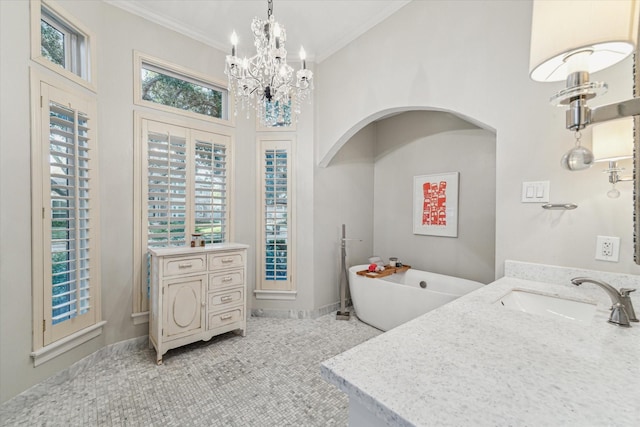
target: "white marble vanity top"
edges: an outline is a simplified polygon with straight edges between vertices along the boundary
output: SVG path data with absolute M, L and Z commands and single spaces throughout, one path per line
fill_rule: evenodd
M 226 251 L 245 249 L 249 248 L 248 245 L 237 243 L 217 243 L 215 244 L 208 244 L 205 246 L 192 247 L 188 246 L 161 248 L 148 248 L 149 252 L 154 255 L 159 256 L 186 255 L 205 252 Z
M 556 284 L 510 277 L 504 277 L 481 289 L 366 342 L 321 364 L 321 375 L 355 401 L 390 425 L 411 426 L 640 426 L 640 323 L 633 323 L 631 328 L 621 328 L 608 323 L 610 299 L 602 289 L 586 284 L 576 287 L 568 283 Z M 551 319 L 511 310 L 492 304 L 514 288 L 527 289 L 599 303 L 592 325 L 585 326 L 560 319 Z M 608 281 L 615 287 L 640 287 L 637 276 L 627 276 L 623 283 Z M 640 313 L 639 288 L 633 297 L 636 313 Z M 591 277 L 603 279 L 592 272 Z

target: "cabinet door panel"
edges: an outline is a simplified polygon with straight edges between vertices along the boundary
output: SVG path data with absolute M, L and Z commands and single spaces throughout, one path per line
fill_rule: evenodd
M 203 328 L 203 289 L 207 280 L 206 276 L 197 276 L 187 278 L 165 281 L 164 305 L 165 309 L 163 310 L 166 315 L 164 329 L 164 336 L 168 339 L 177 338 L 181 336 L 196 333 Z

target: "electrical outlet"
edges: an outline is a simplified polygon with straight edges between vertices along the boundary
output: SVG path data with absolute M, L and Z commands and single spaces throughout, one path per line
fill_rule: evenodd
M 620 237 L 602 236 L 597 236 L 596 246 L 596 250 L 595 259 L 600 260 L 612 262 L 618 262 L 619 260 Z

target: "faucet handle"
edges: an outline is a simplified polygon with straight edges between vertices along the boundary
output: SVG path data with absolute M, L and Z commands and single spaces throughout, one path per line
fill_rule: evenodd
M 612 304 L 610 316 L 608 322 L 623 327 L 629 327 L 631 326 L 629 322 L 630 320 L 628 315 L 623 304 L 619 303 Z
M 620 291 L 621 296 L 623 296 L 628 297 L 631 292 L 635 292 L 637 290 L 634 288 L 621 288 Z

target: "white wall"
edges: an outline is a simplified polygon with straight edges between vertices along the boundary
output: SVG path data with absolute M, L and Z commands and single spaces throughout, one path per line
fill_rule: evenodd
M 414 1 L 343 49 L 318 65 L 317 107 L 318 111 L 316 157 L 321 165 L 327 164 L 335 152 L 358 130 L 383 112 L 409 107 L 428 108 L 454 112 L 496 132 L 497 143 L 496 208 L 496 273 L 502 275 L 504 259 L 512 259 L 609 271 L 638 274 L 640 269 L 632 260 L 632 201 L 630 184 L 621 184 L 622 194 L 616 201 L 605 197 L 608 186 L 606 177 L 595 167 L 587 171 L 570 173 L 559 168 L 559 159 L 573 144 L 573 137 L 564 127 L 564 111 L 550 106 L 547 98 L 563 87 L 563 83 L 544 84 L 531 81 L 528 76 L 531 3 L 527 1 Z M 580 207 L 573 211 L 543 211 L 538 204 L 520 204 L 521 181 L 550 180 L 552 202 L 575 202 Z M 631 58 L 594 76 L 594 80 L 606 80 L 610 87 L 609 93 L 591 103 L 597 105 L 631 97 Z M 595 238 L 599 235 L 621 236 L 621 254 L 619 264 L 594 260 Z M 585 142 L 589 145 L 589 132 L 585 132 Z
M 363 241 L 347 241 L 347 266 L 366 263 L 373 251 L 374 152 L 375 148 L 376 128 L 374 123 L 363 129 L 342 148 L 333 159 L 328 168 L 315 168 L 314 193 L 315 276 L 314 280 L 316 309 L 338 301 L 338 286 L 340 278 L 340 249 L 341 225 L 346 224 L 346 237 Z
M 377 122 L 377 135 L 374 186 L 374 253 L 386 260 L 391 256 L 397 257 L 404 263 L 418 269 L 489 283 L 495 279 L 495 135 L 447 113 L 418 111 L 405 113 Z M 454 238 L 413 234 L 413 176 L 459 171 L 458 236 Z

